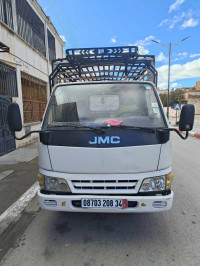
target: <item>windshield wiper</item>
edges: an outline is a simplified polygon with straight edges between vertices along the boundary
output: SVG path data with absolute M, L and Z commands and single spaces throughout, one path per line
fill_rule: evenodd
M 121 128 L 128 129 L 141 130 L 154 132 L 158 129 L 156 128 L 143 127 L 135 126 L 126 125 L 122 125 L 112 126 L 110 125 L 105 127 L 100 127 L 104 129 L 111 128 Z
M 102 128 L 97 127 L 93 127 L 82 125 L 51 125 L 53 126 L 49 125 L 48 127 L 52 127 L 52 128 L 56 127 L 59 128 L 57 127 L 61 128 L 59 127 L 69 128 L 67 127 L 74 128 L 80 128 L 80 129 L 82 128 L 89 129 L 99 132 L 103 133 L 106 131 Z
M 48 128 L 51 127 L 65 127 L 76 128 L 80 128 L 80 129 L 82 128 L 89 129 L 99 132 L 103 133 L 106 131 L 103 129 L 116 128 L 125 129 L 142 130 L 146 131 L 155 132 L 157 130 L 162 129 L 164 128 L 158 128 L 142 127 L 137 126 L 123 125 L 118 125 L 114 126 L 108 125 L 110 126 L 94 127 L 82 125 L 53 125 L 49 125 Z

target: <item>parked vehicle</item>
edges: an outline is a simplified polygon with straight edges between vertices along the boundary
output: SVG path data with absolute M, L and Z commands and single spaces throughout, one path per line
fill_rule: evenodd
M 72 49 L 66 51 L 66 58 L 55 60 L 54 69 L 50 77 L 52 93 L 46 109 L 39 133 L 39 170 L 38 179 L 40 186 L 38 196 L 41 207 L 48 210 L 57 211 L 86 212 L 152 212 L 165 211 L 171 209 L 173 198 L 173 192 L 171 188 L 173 177 L 171 165 L 171 152 L 170 131 L 174 131 L 185 140 L 188 135 L 188 131 L 192 129 L 194 118 L 194 105 L 183 106 L 179 124 L 180 131 L 186 131 L 186 135 L 182 136 L 177 129 L 170 128 L 159 97 L 156 90 L 157 72 L 154 67 L 155 63 L 155 56 L 139 55 L 136 47 L 112 47 L 108 48 Z M 9 127 L 12 132 L 20 131 L 22 127 L 18 104 L 13 103 L 9 105 L 8 115 Z

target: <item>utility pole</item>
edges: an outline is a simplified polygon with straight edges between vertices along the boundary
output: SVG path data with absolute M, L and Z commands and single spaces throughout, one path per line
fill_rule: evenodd
M 171 41 L 169 44 L 169 53 L 168 58 L 169 56 L 168 69 L 168 88 L 167 103 L 167 117 L 169 120 L 169 101 L 170 87 L 170 68 L 171 54 Z
M 170 86 L 170 71 L 171 55 L 171 47 L 174 46 L 175 46 L 179 44 L 183 41 L 189 38 L 191 36 L 188 36 L 179 41 L 175 43 L 171 43 L 171 42 L 166 44 L 158 42 L 159 41 L 152 40 L 152 42 L 159 44 L 162 46 L 167 47 L 168 49 L 168 88 L 167 103 L 167 117 L 169 120 L 169 102 Z

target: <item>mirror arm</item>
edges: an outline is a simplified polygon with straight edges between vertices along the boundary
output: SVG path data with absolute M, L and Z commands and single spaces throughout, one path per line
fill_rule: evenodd
M 40 130 L 34 130 L 36 131 L 31 131 L 23 136 L 23 137 L 20 138 L 16 137 L 15 132 L 12 132 L 13 137 L 17 140 L 21 140 L 25 138 L 33 133 L 39 133 L 42 131 Z
M 170 131 L 175 131 L 181 138 L 185 140 L 186 139 L 187 139 L 189 134 L 187 130 L 186 133 L 186 134 L 184 137 L 177 129 L 173 128 L 167 128 L 165 129 L 160 130 L 163 131 L 163 130 Z
M 186 139 L 187 139 L 189 134 L 187 130 L 186 133 L 186 135 L 184 136 L 176 129 L 172 130 L 175 131 L 181 138 L 185 140 Z

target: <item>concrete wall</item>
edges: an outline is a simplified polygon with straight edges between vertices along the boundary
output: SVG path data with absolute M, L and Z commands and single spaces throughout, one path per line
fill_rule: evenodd
M 15 8 L 13 8 L 13 17 L 15 28 L 14 26 L 14 31 L 9 28 L 5 24 L 0 21 L 0 30 L 1 42 L 7 45 L 10 49 L 10 53 L 14 54 L 16 56 L 6 53 L 0 53 L 0 61 L 8 65 L 15 67 L 17 72 L 18 97 L 13 97 L 13 101 L 18 103 L 20 107 L 21 115 L 22 113 L 23 130 L 15 135 L 21 137 L 25 132 L 25 128 L 29 128 L 31 130 L 36 130 L 40 128 L 40 121 L 28 124 L 24 124 L 23 117 L 23 103 L 22 96 L 21 75 L 21 71 L 25 72 L 28 74 L 44 81 L 47 83 L 47 95 L 49 99 L 49 82 L 48 77 L 52 70 L 51 63 L 48 58 L 48 45 L 47 32 L 45 41 L 46 45 L 46 58 L 41 54 L 30 45 L 17 34 L 16 23 L 16 17 Z M 52 24 L 46 16 L 36 1 L 32 1 L 28 0 L 29 3 L 45 25 L 45 33 L 48 29 L 53 35 L 55 39 L 56 51 L 56 58 L 63 58 L 63 49 L 64 43 L 58 34 L 56 30 Z M 33 141 L 38 137 L 37 134 L 34 134 L 29 137 L 21 141 L 16 141 L 16 146 L 18 147 Z M 12 0 L 13 7 L 14 7 L 15 0 Z
M 200 100 L 199 98 L 199 102 L 197 102 L 197 98 L 195 102 L 193 101 L 189 101 L 188 103 L 194 104 L 195 110 L 195 115 L 200 115 Z
M 169 108 L 169 117 L 176 117 L 176 110 L 175 110 L 170 107 Z M 177 112 L 178 118 L 180 116 L 180 112 L 182 112 L 178 110 Z M 164 110 L 166 114 L 167 112 L 167 107 L 164 107 Z

